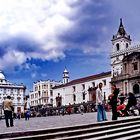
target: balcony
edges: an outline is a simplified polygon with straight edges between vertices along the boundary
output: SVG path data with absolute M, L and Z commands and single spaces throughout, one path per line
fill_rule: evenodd
M 140 73 L 132 73 L 134 74 L 129 75 L 131 74 L 122 74 L 115 77 L 111 78 L 111 82 L 114 82 L 119 81 L 132 79 L 138 77 L 140 77 Z

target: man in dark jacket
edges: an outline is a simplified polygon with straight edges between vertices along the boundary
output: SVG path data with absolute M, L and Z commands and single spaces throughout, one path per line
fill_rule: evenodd
M 118 115 L 117 110 L 117 103 L 118 99 L 119 89 L 115 87 L 117 86 L 114 84 L 112 84 L 112 94 L 109 96 L 110 104 L 112 108 L 112 120 L 117 120 Z

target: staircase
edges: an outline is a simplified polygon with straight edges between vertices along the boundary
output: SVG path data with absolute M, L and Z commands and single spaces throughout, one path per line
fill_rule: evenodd
M 47 129 L 37 130 L 35 131 L 19 132 L 10 133 L 0 134 L 0 139 L 7 140 L 51 140 L 95 140 L 135 140 L 140 139 L 140 117 L 134 117 L 136 118 L 131 118 L 120 120 L 114 121 L 110 121 L 102 122 L 91 124 L 87 124 L 76 126 L 72 126 L 60 128 Z

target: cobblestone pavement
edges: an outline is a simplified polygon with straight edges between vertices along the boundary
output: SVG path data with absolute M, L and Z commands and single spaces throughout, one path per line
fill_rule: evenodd
M 24 131 L 40 129 L 51 128 L 67 126 L 70 126 L 84 124 L 92 123 L 96 122 L 96 112 L 92 113 L 84 113 L 83 115 L 79 114 L 74 114 L 62 116 L 52 116 L 42 117 L 30 118 L 30 120 L 29 121 L 25 121 L 24 119 L 17 120 L 19 119 L 14 120 L 14 127 L 10 127 L 8 129 L 5 125 L 5 120 L 0 120 L 0 124 L 1 130 L 0 128 L 0 133 L 12 132 L 19 131 Z M 111 120 L 111 112 L 107 112 L 108 121 L 109 120 Z

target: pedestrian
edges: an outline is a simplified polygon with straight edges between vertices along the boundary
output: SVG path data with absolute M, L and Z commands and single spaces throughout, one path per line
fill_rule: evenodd
M 28 98 L 26 96 L 24 107 L 24 112 L 25 120 L 29 120 L 30 116 L 30 104 Z
M 72 111 L 72 107 L 70 103 L 69 104 L 69 105 L 67 109 L 68 114 L 70 115 Z
M 6 96 L 8 97 L 4 100 L 3 105 L 4 112 L 6 125 L 7 127 L 11 126 L 11 127 L 15 126 L 13 124 L 13 118 L 12 114 L 14 110 L 13 104 L 10 96 Z M 10 120 L 10 126 L 9 123 L 9 118 Z
M 109 98 L 110 102 L 111 103 L 109 103 L 112 108 L 112 120 L 117 120 L 118 116 L 117 109 L 117 104 L 118 100 L 119 88 L 117 88 L 115 84 L 112 84 L 112 88 L 111 86 L 112 90 L 112 94 L 110 94 L 108 98 Z
M 104 110 L 104 99 L 103 95 L 102 86 L 104 84 L 100 83 L 99 82 L 99 86 L 97 90 L 96 91 L 96 98 L 97 112 L 97 120 L 98 122 L 102 121 L 106 121 L 107 120 L 105 108 Z
M 80 107 L 80 112 L 82 116 L 84 112 L 84 108 L 85 109 L 83 104 L 81 104 Z
M 21 118 L 21 114 L 18 110 L 17 117 L 19 120 Z
M 135 95 L 133 93 L 129 92 L 128 95 L 128 104 L 126 106 L 125 111 L 127 112 L 131 111 L 131 113 L 135 116 L 136 115 L 134 111 L 135 106 L 137 105 L 137 101 Z M 131 110 L 129 109 L 132 108 Z

